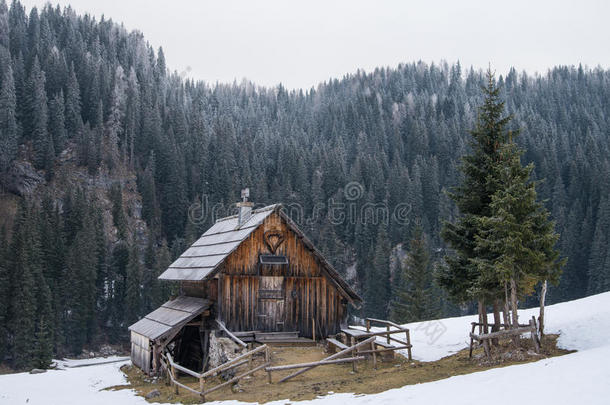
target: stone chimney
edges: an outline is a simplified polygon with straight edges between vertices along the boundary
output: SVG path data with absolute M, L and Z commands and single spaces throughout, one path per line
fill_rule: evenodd
M 249 196 L 249 188 L 246 188 L 241 191 L 241 195 L 242 201 L 236 204 L 239 210 L 238 215 L 238 227 L 240 227 L 244 224 L 249 220 L 251 216 L 253 203 L 248 201 L 247 200 Z

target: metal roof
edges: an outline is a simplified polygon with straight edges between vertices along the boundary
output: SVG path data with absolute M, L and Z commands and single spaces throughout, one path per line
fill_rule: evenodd
M 279 205 L 275 204 L 252 211 L 252 215 L 243 225 L 239 227 L 237 215 L 220 219 L 210 228 L 174 262 L 170 265 L 168 269 L 160 275 L 158 279 L 171 280 L 202 281 L 225 260 L 228 255 L 236 249 Z
M 346 283 L 332 266 L 315 247 L 311 241 L 305 236 L 291 219 L 280 210 L 282 204 L 276 204 L 254 210 L 250 218 L 240 227 L 238 223 L 238 216 L 236 215 L 220 219 L 210 228 L 174 262 L 170 265 L 168 269 L 160 275 L 158 279 L 169 280 L 201 281 L 214 274 L 214 272 L 224 261 L 244 240 L 248 238 L 265 219 L 275 211 L 286 221 L 288 225 L 301 239 L 322 264 L 323 269 L 329 278 L 333 281 L 340 291 L 352 301 L 363 301 L 356 292 Z
M 193 297 L 181 296 L 167 302 L 129 327 L 129 330 L 154 340 L 164 337 L 177 328 L 181 328 L 187 323 L 208 308 L 209 304 L 208 300 Z

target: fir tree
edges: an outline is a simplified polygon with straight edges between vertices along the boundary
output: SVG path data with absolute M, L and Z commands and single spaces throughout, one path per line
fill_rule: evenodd
M 125 320 L 129 325 L 137 321 L 141 315 L 141 291 L 142 269 L 137 244 L 133 241 L 129 250 L 128 262 L 126 272 L 125 311 Z
M 502 158 L 501 149 L 514 133 L 507 128 L 512 116 L 504 116 L 504 104 L 501 100 L 492 73 L 487 71 L 487 85 L 484 89 L 484 99 L 475 128 L 471 133 L 472 138 L 470 143 L 471 153 L 465 156 L 462 161 L 461 171 L 464 176 L 460 185 L 451 192 L 450 196 L 460 210 L 460 215 L 454 222 L 448 221 L 444 224 L 441 235 L 456 254 L 444 257 L 447 264 L 438 274 L 438 282 L 456 302 L 464 302 L 477 299 L 481 304 L 479 308 L 484 308 L 483 302 L 491 303 L 503 296 L 501 286 L 493 274 L 481 273 L 479 268 L 475 263 L 476 259 L 494 260 L 495 253 L 476 245 L 476 238 L 480 231 L 479 218 L 489 216 L 491 199 L 501 186 L 495 170 Z
M 377 235 L 373 263 L 373 267 L 368 274 L 366 288 L 366 314 L 369 316 L 386 320 L 388 312 L 388 305 L 390 301 L 391 292 L 390 275 L 390 247 L 385 226 L 381 224 Z
M 535 184 L 530 178 L 534 165 L 522 166 L 520 160 L 521 152 L 511 140 L 501 148 L 502 162 L 497 168 L 497 178 L 501 187 L 492 197 L 489 215 L 476 218 L 481 231 L 477 234 L 475 252 L 493 252 L 493 260 L 484 256 L 473 259 L 481 274 L 488 274 L 511 291 L 510 302 L 513 326 L 518 324 L 517 301 L 519 297 L 523 297 L 533 293 L 535 285 L 546 280 L 554 283 L 558 282 L 564 260 L 559 260 L 559 252 L 554 248 L 560 236 L 554 230 L 554 223 L 548 219 L 549 213 L 537 199 Z
M 414 235 L 410 242 L 410 248 L 407 257 L 400 267 L 401 272 L 399 277 L 397 277 L 396 289 L 392 307 L 392 319 L 402 323 L 413 322 L 428 319 L 436 315 L 432 297 L 432 274 L 430 266 L 430 256 L 421 225 L 418 225 L 414 231 Z
M 25 130 L 25 136 L 33 141 L 35 156 L 35 163 L 38 168 L 46 168 L 48 153 L 53 144 L 50 141 L 47 129 L 48 117 L 47 100 L 45 88 L 45 76 L 36 57 L 33 63 L 27 83 L 26 90 L 26 95 L 27 113 L 24 130 Z
M 18 144 L 18 130 L 16 116 L 16 97 L 12 69 L 9 63 L 5 70 L 1 83 L 0 92 L 0 172 L 4 172 L 9 166 L 12 160 L 16 157 Z

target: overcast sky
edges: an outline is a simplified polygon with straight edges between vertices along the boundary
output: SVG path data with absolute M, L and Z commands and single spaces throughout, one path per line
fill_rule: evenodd
M 360 68 L 368 71 L 378 66 L 395 66 L 400 63 L 422 60 L 427 62 L 460 61 L 464 67 L 487 67 L 488 63 L 502 75 L 512 66 L 520 70 L 544 72 L 550 67 L 559 64 L 579 64 L 610 68 L 610 0 L 508 0 L 504 1 L 482 0 L 432 0 L 412 1 L 362 0 L 334 1 L 304 0 L 300 2 L 285 0 L 264 1 L 148 0 L 53 0 L 53 4 L 70 5 L 78 12 L 107 17 L 122 23 L 130 30 L 139 29 L 154 47 L 163 46 L 169 69 L 190 73 L 191 77 L 209 82 L 227 82 L 247 78 L 261 85 L 272 86 L 281 82 L 288 88 L 310 87 L 330 78 L 339 78 Z M 27 7 L 44 5 L 47 1 L 21 0 Z

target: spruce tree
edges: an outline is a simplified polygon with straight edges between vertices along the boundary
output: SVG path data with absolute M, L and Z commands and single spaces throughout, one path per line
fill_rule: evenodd
M 141 315 L 141 298 L 142 268 L 140 261 L 139 253 L 137 245 L 135 241 L 132 241 L 129 251 L 128 262 L 126 272 L 125 311 L 125 320 L 129 325 L 137 321 Z
M 417 225 L 415 229 L 413 237 L 410 242 L 410 247 L 407 257 L 400 267 L 400 276 L 395 284 L 395 291 L 392 306 L 392 319 L 402 323 L 413 322 L 428 319 L 435 315 L 435 308 L 433 308 L 432 289 L 432 274 L 430 266 L 430 256 L 421 225 Z
M 366 301 L 365 306 L 367 315 L 375 318 L 386 319 L 388 314 L 388 305 L 390 301 L 391 292 L 390 273 L 390 255 L 391 251 L 387 234 L 384 224 L 380 224 L 377 236 L 372 267 L 367 274 L 366 293 Z
M 446 266 L 442 267 L 437 274 L 439 284 L 445 289 L 453 300 L 462 303 L 474 300 L 479 300 L 480 315 L 485 322 L 487 317 L 484 313 L 485 303 L 493 303 L 504 295 L 501 286 L 494 274 L 482 273 L 474 260 L 494 260 L 496 253 L 477 245 L 476 240 L 480 230 L 479 218 L 490 216 L 491 210 L 490 205 L 493 195 L 502 187 L 495 170 L 502 157 L 501 153 L 502 147 L 514 134 L 507 128 L 512 116 L 504 116 L 504 102 L 500 100 L 500 89 L 496 86 L 493 74 L 488 70 L 487 77 L 487 86 L 483 89 L 484 101 L 480 109 L 475 128 L 471 131 L 470 154 L 463 157 L 460 169 L 463 176 L 461 183 L 449 194 L 461 213 L 455 221 L 445 221 L 441 234 L 454 253 L 445 257 Z
M 40 272 L 40 266 L 39 247 L 35 232 L 35 222 L 32 217 L 32 206 L 22 199 L 19 206 L 11 247 L 12 258 L 11 263 L 12 273 L 10 277 L 12 289 L 12 296 L 10 302 L 10 328 L 9 332 L 12 337 L 13 344 L 11 348 L 14 368 L 23 369 L 34 366 L 36 361 L 36 336 L 37 300 L 36 293 Z
M 475 252 L 491 252 L 493 256 L 489 260 L 487 255 L 478 257 L 473 260 L 481 273 L 496 280 L 510 290 L 510 302 L 513 325 L 518 325 L 517 300 L 532 293 L 536 285 L 547 281 L 554 283 L 558 281 L 564 261 L 559 259 L 559 252 L 554 248 L 560 236 L 554 230 L 554 222 L 550 221 L 548 212 L 541 202 L 537 201 L 536 185 L 530 179 L 534 164 L 522 166 L 520 160 L 522 153 L 511 140 L 500 149 L 502 160 L 497 166 L 495 174 L 500 186 L 492 198 L 489 215 L 476 218 L 479 229 L 476 238 Z
M 0 172 L 7 170 L 11 162 L 16 157 L 18 146 L 18 131 L 16 115 L 16 97 L 13 76 L 13 72 L 9 62 L 1 81 L 0 92 Z
M 35 163 L 37 168 L 46 168 L 48 153 L 52 145 L 47 131 L 48 117 L 48 113 L 47 100 L 45 88 L 45 74 L 41 69 L 37 56 L 34 60 L 26 86 L 26 98 L 27 114 L 24 128 L 25 132 L 25 136 L 33 141 L 35 156 Z

